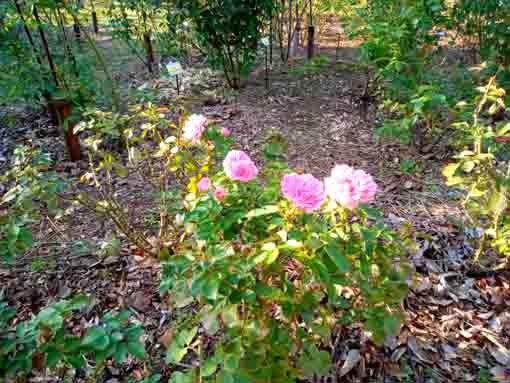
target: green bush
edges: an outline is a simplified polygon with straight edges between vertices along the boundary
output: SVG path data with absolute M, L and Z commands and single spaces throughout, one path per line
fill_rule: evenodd
M 189 17 L 192 22 L 196 32 L 196 38 L 200 47 L 207 55 L 208 60 L 213 66 L 222 68 L 229 86 L 235 89 L 239 88 L 242 75 L 247 75 L 256 57 L 257 48 L 263 28 L 268 22 L 272 4 L 272 0 L 216 0 L 212 1 L 194 0 L 176 0 L 176 8 Z
M 229 174 L 228 165 L 224 165 L 224 170 L 208 177 L 208 189 L 186 197 L 185 210 L 182 223 L 187 233 L 182 242 L 174 248 L 175 254 L 164 263 L 161 290 L 167 292 L 172 305 L 178 309 L 192 304 L 197 314 L 181 318 L 170 331 L 174 335 L 165 360 L 172 365 L 181 365 L 186 355 L 195 361 L 187 371 L 174 373 L 171 382 L 191 382 L 200 375 L 204 381 L 250 382 L 257 381 L 290 382 L 328 373 L 331 366 L 328 343 L 335 325 L 346 325 L 356 322 L 362 322 L 376 344 L 381 344 L 387 335 L 396 333 L 403 318 L 400 308 L 401 300 L 406 294 L 410 269 L 406 262 L 407 248 L 411 245 L 404 233 L 400 236 L 379 223 L 369 224 L 370 220 L 381 216 L 374 210 L 364 205 L 351 209 L 326 201 L 312 212 L 303 211 L 281 193 L 282 176 L 290 172 L 285 163 L 271 161 L 259 174 L 260 180 L 235 181 Z M 214 347 L 209 351 L 204 344 L 214 336 Z M 217 195 L 218 187 L 225 192 L 220 199 Z
M 22 376 L 29 373 L 35 369 L 54 369 L 60 366 L 78 368 L 85 368 L 88 364 L 88 359 L 93 355 L 96 365 L 96 371 L 101 369 L 107 359 L 115 359 L 119 364 L 123 363 L 128 354 L 141 359 L 145 357 L 144 345 L 139 341 L 144 332 L 140 326 L 129 325 L 130 312 L 126 311 L 117 314 L 108 313 L 101 319 L 99 324 L 87 329 L 82 336 L 74 334 L 68 323 L 73 313 L 81 309 L 89 303 L 85 297 L 78 297 L 69 301 L 62 301 L 50 305 L 44 308 L 30 320 L 18 323 L 14 329 L 9 324 L 15 315 L 17 310 L 8 307 L 5 303 L 0 303 L 0 373 L 3 377 Z
M 495 155 L 500 144 L 496 137 L 505 137 L 510 135 L 510 123 L 506 121 L 492 122 L 492 117 L 502 111 L 507 111 L 508 97 L 505 91 L 497 86 L 493 77 L 487 86 L 479 88 L 481 95 L 475 99 L 475 103 L 472 122 L 461 122 L 456 125 L 465 131 L 471 142 L 470 149 L 463 151 L 456 156 L 456 161 L 445 168 L 443 173 L 447 179 L 448 185 L 464 190 L 466 194 L 463 204 L 469 214 L 472 225 L 483 230 L 481 243 L 476 258 L 484 252 L 486 244 L 491 244 L 502 256 L 510 257 L 510 221 L 509 216 L 506 212 L 509 206 L 510 194 L 510 164 L 498 160 Z

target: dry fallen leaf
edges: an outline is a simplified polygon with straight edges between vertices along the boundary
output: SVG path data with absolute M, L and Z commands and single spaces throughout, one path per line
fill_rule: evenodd
M 144 377 L 144 374 L 142 370 L 138 369 L 134 369 L 131 374 L 133 378 L 137 381 L 141 381 Z
M 159 340 L 161 344 L 163 344 L 166 349 L 168 349 L 170 346 L 174 338 L 175 334 L 175 329 L 173 328 L 168 328 L 160 338 Z
M 510 351 L 504 347 L 495 347 L 489 346 L 489 349 L 491 354 L 496 361 L 500 364 L 506 366 L 510 366 Z
M 417 356 L 419 360 L 425 363 L 429 364 L 431 363 L 431 359 L 424 350 L 421 349 L 418 345 L 415 337 L 413 336 L 412 336 L 408 338 L 408 343 L 407 343 L 410 350 Z
M 345 375 L 351 371 L 361 359 L 361 354 L 360 356 L 359 350 L 354 349 L 349 351 L 345 360 L 339 373 L 340 378 L 341 377 Z

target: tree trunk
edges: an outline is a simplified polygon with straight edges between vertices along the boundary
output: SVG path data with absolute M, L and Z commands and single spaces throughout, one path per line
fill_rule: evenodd
M 69 100 L 63 99 L 53 99 L 48 101 L 48 111 L 57 119 L 59 127 L 63 131 L 65 143 L 69 158 L 72 161 L 79 161 L 81 158 L 81 148 L 78 136 L 75 135 L 74 130 L 74 123 L 68 119 L 71 114 L 71 104 Z

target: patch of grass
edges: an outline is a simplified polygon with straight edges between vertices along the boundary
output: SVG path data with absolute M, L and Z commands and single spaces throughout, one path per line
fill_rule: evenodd
M 310 75 L 318 73 L 324 65 L 330 64 L 330 60 L 327 56 L 319 55 L 312 58 L 313 59 L 302 66 L 293 68 L 288 71 L 290 75 L 298 77 L 306 75 Z

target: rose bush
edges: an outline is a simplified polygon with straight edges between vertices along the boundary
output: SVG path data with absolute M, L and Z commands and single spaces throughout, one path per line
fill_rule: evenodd
M 185 197 L 183 216 L 186 235 L 174 250 L 175 254 L 163 265 L 162 292 L 168 292 L 170 303 L 179 309 L 193 303 L 198 315 L 182 317 L 171 331 L 174 336 L 166 357 L 167 363 L 182 366 L 182 359 L 189 354 L 196 360 L 188 370 L 174 373 L 172 382 L 193 382 L 199 375 L 203 381 L 248 382 L 289 382 L 328 372 L 330 365 L 329 343 L 335 327 L 361 321 L 375 343 L 382 343 L 386 335 L 395 334 L 402 319 L 400 304 L 407 291 L 407 281 L 410 271 L 405 259 L 410 241 L 405 235 L 399 236 L 378 222 L 376 212 L 364 204 L 376 198 L 377 186 L 369 174 L 345 165 L 336 166 L 324 183 L 310 174 L 295 174 L 282 162 L 269 161 L 261 170 L 247 154 L 233 149 L 225 156 L 222 169 L 208 175 L 207 187 Z
M 166 359 L 168 363 L 183 366 L 182 360 L 187 354 L 193 361 L 188 370 L 174 373 L 173 382 L 185 382 L 200 376 L 202 380 L 286 382 L 328 372 L 330 365 L 329 345 L 336 327 L 361 322 L 375 343 L 382 343 L 386 335 L 396 333 L 402 318 L 400 304 L 406 293 L 410 270 L 406 262 L 407 248 L 412 244 L 405 233 L 399 235 L 382 225 L 378 212 L 364 204 L 376 198 L 377 186 L 372 177 L 363 171 L 344 165 L 337 165 L 325 180 L 292 171 L 281 159 L 285 145 L 280 136 L 270 137 L 263 151 L 268 158 L 262 168 L 244 151 L 229 149 L 232 139 L 200 117 L 192 117 L 177 124 L 168 123 L 156 109 L 145 109 L 122 123 L 129 155 L 127 162 L 115 159 L 103 146 L 104 135 L 116 129 L 103 117 L 87 141 L 90 151 L 90 171 L 81 177 L 83 182 L 97 188 L 97 195 L 79 190 L 60 196 L 71 199 L 96 212 L 102 219 L 109 220 L 117 227 L 119 238 L 130 241 L 148 254 L 158 255 L 163 262 L 161 292 L 168 293 L 170 305 L 181 308 L 191 305 L 196 314 L 186 314 L 176 321 Z M 151 239 L 132 224 L 112 180 L 135 173 L 154 186 L 159 203 L 160 222 L 156 239 Z M 135 126 L 135 121 L 143 121 L 142 126 Z

